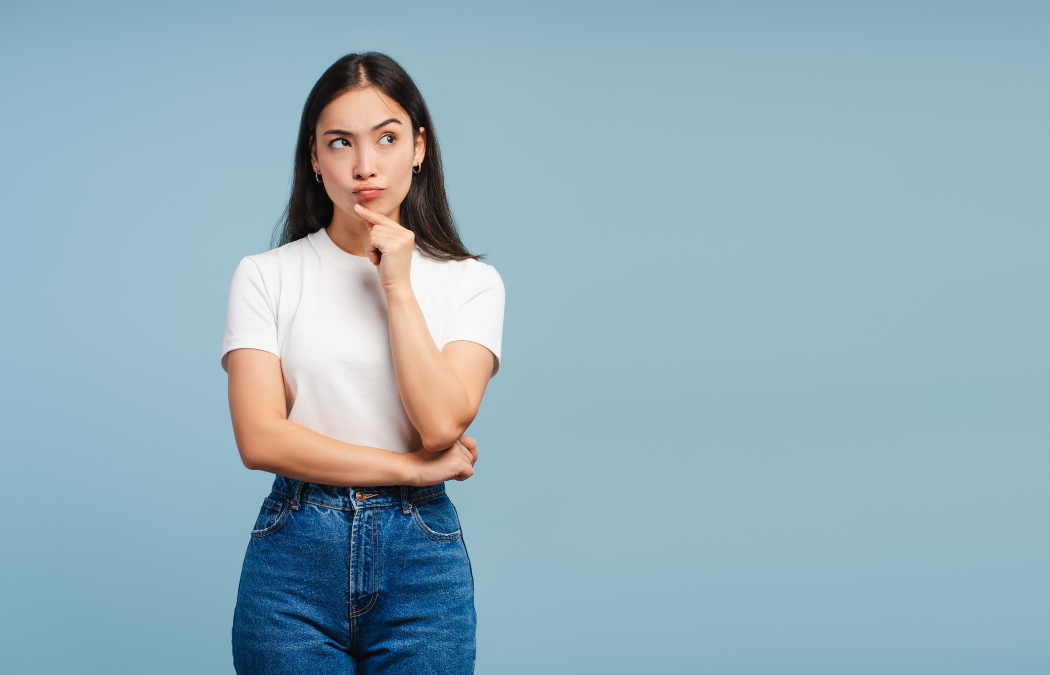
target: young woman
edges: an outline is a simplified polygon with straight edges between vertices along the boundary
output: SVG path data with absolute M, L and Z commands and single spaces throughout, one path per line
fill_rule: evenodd
M 468 479 L 478 455 L 474 440 L 463 434 L 477 414 L 488 381 L 499 367 L 505 292 L 499 274 L 467 251 L 456 232 L 446 197 L 436 136 L 424 99 L 406 72 L 385 54 L 367 53 L 343 56 L 320 77 L 306 100 L 300 125 L 292 189 L 278 248 L 242 259 L 230 286 L 222 362 L 229 375 L 229 401 L 236 441 L 245 467 L 277 473 L 270 496 L 264 500 L 244 561 L 233 625 L 233 654 L 237 673 L 473 673 L 475 656 L 475 615 L 472 571 L 456 510 L 444 490 L 444 481 Z

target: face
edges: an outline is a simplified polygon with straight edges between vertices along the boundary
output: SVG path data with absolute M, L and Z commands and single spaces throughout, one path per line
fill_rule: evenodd
M 359 219 L 352 208 L 359 203 L 400 223 L 399 208 L 410 187 L 413 176 L 412 168 L 422 162 L 425 154 L 425 131 L 420 127 L 418 135 L 414 135 L 409 115 L 394 101 L 374 86 L 346 92 L 327 105 L 318 119 L 311 151 L 313 166 L 321 175 L 327 193 L 334 203 L 337 218 Z

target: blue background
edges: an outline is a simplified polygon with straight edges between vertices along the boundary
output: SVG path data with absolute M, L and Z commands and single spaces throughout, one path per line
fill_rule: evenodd
M 346 52 L 378 49 L 400 59 L 427 97 L 444 154 L 450 197 L 466 243 L 500 271 L 508 291 L 503 363 L 473 428 L 482 449 L 474 478 L 451 485 L 476 573 L 479 673 L 1045 673 L 1050 671 L 1050 358 L 1050 201 L 1050 12 L 1045 4 L 951 3 L 704 4 L 666 3 L 296 3 L 5 3 L 0 11 L 0 202 L 2 209 L 3 516 L 0 520 L 0 652 L 5 673 L 231 673 L 230 628 L 241 559 L 270 476 L 242 468 L 233 441 L 219 356 L 229 278 L 241 256 L 263 251 L 287 197 L 298 116 L 310 87 L 327 65 Z

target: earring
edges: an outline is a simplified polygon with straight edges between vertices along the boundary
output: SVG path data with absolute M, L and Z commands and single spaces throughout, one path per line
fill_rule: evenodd
M 419 164 L 414 166 L 412 170 L 414 174 L 419 174 L 421 170 L 421 163 Z
M 323 183 L 321 175 L 317 172 L 316 167 L 314 170 L 315 176 L 315 180 L 319 183 Z

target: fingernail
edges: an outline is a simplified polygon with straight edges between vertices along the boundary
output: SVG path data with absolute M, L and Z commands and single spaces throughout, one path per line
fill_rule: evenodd
M 357 210 L 361 210 L 364 208 L 359 204 L 355 204 L 354 207 Z

